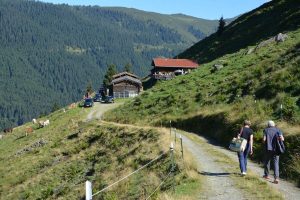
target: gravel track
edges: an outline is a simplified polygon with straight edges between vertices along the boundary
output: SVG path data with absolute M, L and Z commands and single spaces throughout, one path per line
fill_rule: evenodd
M 240 190 L 236 187 L 234 182 L 231 178 L 229 173 L 224 170 L 224 166 L 220 165 L 213 156 L 210 155 L 205 148 L 198 143 L 193 141 L 186 136 L 182 135 L 184 145 L 197 161 L 199 167 L 198 170 L 199 174 L 205 176 L 206 184 L 205 182 L 204 192 L 199 195 L 198 199 L 219 200 L 237 200 L 252 199 L 245 196 L 244 192 Z M 300 200 L 300 188 L 298 188 L 291 183 L 281 179 L 278 185 L 274 184 L 269 181 L 268 184 L 276 189 L 281 192 L 285 199 L 290 200 Z M 93 108 L 89 112 L 87 116 L 86 121 L 90 121 L 94 119 L 101 119 L 102 115 L 107 111 L 111 109 L 115 108 L 122 103 L 107 104 L 95 103 Z M 236 153 L 230 151 L 224 148 L 219 146 L 203 137 L 197 135 L 192 133 L 186 133 L 195 135 L 201 139 L 205 144 L 210 146 L 208 147 L 226 155 L 237 163 L 235 163 L 238 167 L 238 159 Z M 248 169 L 256 174 L 261 177 L 263 173 L 262 167 L 255 163 L 248 160 Z
M 185 147 L 192 153 L 195 158 L 199 163 L 201 167 L 199 170 L 201 175 L 207 175 L 206 177 L 211 191 L 212 192 L 208 193 L 204 199 L 231 199 L 231 200 L 248 199 L 250 198 L 244 197 L 238 189 L 234 189 L 234 185 L 228 176 L 229 174 L 222 171 L 222 167 L 218 163 L 214 161 L 201 145 L 195 142 L 184 136 L 182 136 Z M 279 184 L 273 184 L 272 179 L 266 183 L 277 190 L 283 195 L 284 199 L 291 200 L 300 200 L 300 189 L 291 183 L 281 179 Z M 209 145 L 209 147 L 222 153 L 229 157 L 236 162 L 237 167 L 238 165 L 238 159 L 236 153 L 228 150 L 223 147 L 218 146 L 203 137 L 196 135 L 198 137 L 202 140 Z M 262 177 L 263 173 L 263 168 L 256 163 L 253 162 L 248 159 L 248 170 L 260 177 Z M 263 178 L 260 179 L 264 180 Z
M 90 121 L 94 119 L 101 119 L 103 114 L 107 111 L 117 107 L 118 106 L 122 104 L 120 103 L 115 103 L 107 104 L 95 102 L 93 107 L 91 108 L 86 108 L 88 109 L 92 109 L 89 112 L 89 113 L 86 118 L 86 121 Z
M 224 171 L 220 165 L 216 162 L 214 158 L 207 153 L 203 147 L 184 136 L 182 136 L 184 145 L 197 161 L 199 168 L 198 170 L 201 175 L 205 176 L 206 180 L 205 186 L 204 191 L 205 189 L 204 195 L 199 196 L 199 199 L 220 200 L 228 200 L 226 199 L 235 200 L 240 200 L 245 199 L 242 192 L 236 188 L 235 188 L 233 180 L 229 176 L 230 174 Z

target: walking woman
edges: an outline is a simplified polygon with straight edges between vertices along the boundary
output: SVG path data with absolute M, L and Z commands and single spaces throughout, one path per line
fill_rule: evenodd
M 247 174 L 247 160 L 248 154 L 252 155 L 253 153 L 253 130 L 249 127 L 251 126 L 251 122 L 249 120 L 245 120 L 244 123 L 244 125 L 240 131 L 239 135 L 238 133 L 238 138 L 240 137 L 245 139 L 247 140 L 247 144 L 245 150 L 237 153 L 238 155 L 240 167 L 241 173 L 243 176 Z

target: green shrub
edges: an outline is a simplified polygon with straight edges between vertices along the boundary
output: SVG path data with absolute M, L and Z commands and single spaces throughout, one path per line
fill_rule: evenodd
M 295 120 L 295 116 L 297 108 L 295 98 L 290 97 L 286 96 L 283 100 L 283 109 L 282 107 L 283 118 L 286 120 L 294 121 Z
M 296 102 L 297 100 L 298 99 L 287 95 L 284 93 L 279 93 L 276 97 L 273 104 L 274 113 L 277 118 L 280 118 L 288 121 L 295 122 L 297 118 L 297 111 L 299 111 L 299 109 Z

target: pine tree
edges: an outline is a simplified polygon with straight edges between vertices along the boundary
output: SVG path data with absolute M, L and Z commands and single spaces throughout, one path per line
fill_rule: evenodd
M 131 63 L 127 63 L 124 68 L 124 71 L 127 72 L 132 73 L 132 64 Z
M 54 112 L 60 109 L 60 107 L 58 103 L 56 102 L 55 102 L 51 110 L 51 112 Z
M 223 20 L 223 16 L 222 16 L 219 21 L 219 26 L 218 27 L 217 34 L 220 36 L 223 32 L 225 28 L 226 23 L 224 19 Z
M 108 87 L 111 83 L 113 75 L 115 75 L 117 73 L 116 66 L 114 64 L 110 64 L 108 67 L 107 71 L 104 77 L 103 84 L 105 87 Z
M 89 82 L 86 89 L 86 97 L 90 97 L 90 95 L 91 95 L 93 91 L 91 82 Z

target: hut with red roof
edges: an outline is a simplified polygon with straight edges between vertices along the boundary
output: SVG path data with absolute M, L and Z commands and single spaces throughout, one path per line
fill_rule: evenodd
M 166 80 L 174 78 L 177 75 L 182 75 L 188 73 L 192 70 L 198 68 L 199 64 L 191 60 L 187 59 L 179 59 L 161 58 L 154 58 L 152 62 L 153 69 L 151 71 L 152 77 L 155 79 L 162 79 Z

